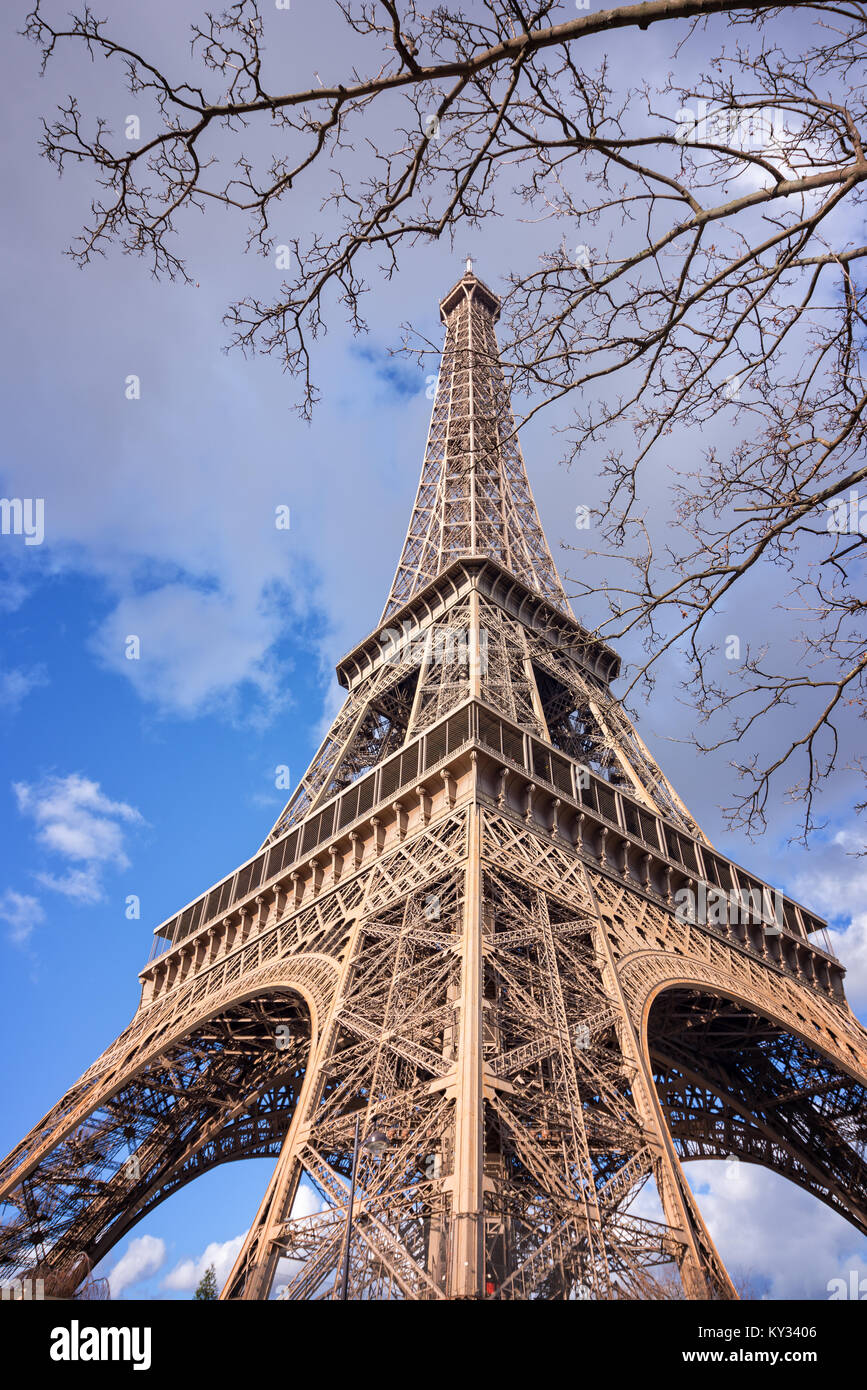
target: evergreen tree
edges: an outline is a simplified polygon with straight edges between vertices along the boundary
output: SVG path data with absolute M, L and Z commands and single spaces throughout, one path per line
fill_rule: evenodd
M 218 1297 L 218 1291 L 215 1268 L 212 1263 L 206 1271 L 196 1289 L 194 1296 L 194 1300 L 212 1301 L 216 1301 Z

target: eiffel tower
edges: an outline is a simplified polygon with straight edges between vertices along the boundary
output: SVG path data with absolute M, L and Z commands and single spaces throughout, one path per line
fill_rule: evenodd
M 762 1164 L 798 1184 L 867 1233 L 867 1036 L 844 1000 L 843 974 L 818 917 L 736 865 L 709 843 L 611 694 L 619 657 L 575 620 L 545 540 L 525 472 L 495 337 L 500 300 L 468 267 L 439 306 L 446 336 L 420 483 L 400 561 L 379 626 L 337 665 L 346 700 L 304 777 L 259 851 L 158 928 L 134 1019 L 0 1166 L 0 1264 L 7 1277 L 27 1271 L 69 1294 L 137 1222 L 193 1178 L 222 1162 L 270 1155 L 276 1166 L 221 1298 L 352 1299 L 729 1299 L 737 1296 L 684 1177 L 682 1161 L 715 1158 Z M 319 1211 L 298 1200 L 302 1179 L 317 1192 Z

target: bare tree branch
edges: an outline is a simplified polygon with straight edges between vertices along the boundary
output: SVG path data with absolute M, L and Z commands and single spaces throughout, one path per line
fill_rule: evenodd
M 639 636 L 644 648 L 625 693 L 651 690 L 662 659 L 676 650 L 689 665 L 683 693 L 709 735 L 700 748 L 729 748 L 746 787 L 729 812 L 747 830 L 762 828 L 771 787 L 784 775 L 810 833 L 820 784 L 854 762 L 840 750 L 865 707 L 864 603 L 852 589 L 864 575 L 859 486 L 865 483 L 864 279 L 865 93 L 860 77 L 867 46 L 867 12 L 862 4 L 649 0 L 558 20 L 568 7 L 554 1 L 473 0 L 454 9 L 388 0 L 338 1 L 335 13 L 352 40 L 353 68 L 316 86 L 289 92 L 271 85 L 263 16 L 254 0 L 241 0 L 192 29 L 189 71 L 178 80 L 126 45 L 87 6 L 58 28 L 37 0 L 24 31 L 41 49 L 43 71 L 61 46 L 76 46 L 123 69 L 130 92 L 153 105 L 155 135 L 131 148 L 70 97 L 43 129 L 42 150 L 61 172 L 70 162 L 86 165 L 98 184 L 91 217 L 69 252 L 80 265 L 113 246 L 145 257 L 154 275 L 185 278 L 189 273 L 178 249 L 185 211 L 222 204 L 246 218 L 248 248 L 273 255 L 275 214 L 322 169 L 333 176 L 319 231 L 292 242 L 293 267 L 272 300 L 241 299 L 226 314 L 235 346 L 274 354 L 301 385 L 300 411 L 308 416 L 318 396 L 312 346 L 338 304 L 355 332 L 364 332 L 363 296 L 379 276 L 392 277 L 406 248 L 482 225 L 518 201 L 545 241 L 539 262 L 512 268 L 505 304 L 506 356 L 514 390 L 530 400 L 525 418 L 568 398 L 575 412 L 565 435 L 565 462 L 602 455 L 606 493 L 595 517 L 603 541 L 589 553 L 605 558 L 603 637 Z M 726 605 L 770 585 L 794 639 L 730 663 L 716 636 Z M 662 26 L 672 33 L 680 82 L 618 86 L 611 77 L 603 40 Z M 658 473 L 674 436 L 688 441 L 725 421 L 725 436 L 676 473 L 660 519 Z M 577 596 L 598 604 L 599 582 L 577 581 Z M 793 734 L 780 736 L 779 712 L 791 705 Z M 431 345 L 410 334 L 408 344 L 422 356 Z

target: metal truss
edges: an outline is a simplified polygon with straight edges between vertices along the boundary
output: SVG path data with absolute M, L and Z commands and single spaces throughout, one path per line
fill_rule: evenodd
M 310 979 L 303 906 L 282 927 L 285 956 L 268 967 L 285 982 L 278 994 L 262 983 L 261 935 L 250 973 L 235 976 L 235 993 L 260 983 L 247 1004 L 226 1003 L 225 963 L 210 967 L 219 980 L 209 1018 L 197 1020 L 188 995 L 175 1017 L 187 1030 L 143 1053 L 131 1037 L 111 1054 L 87 1101 L 57 1109 L 57 1131 L 3 1177 L 16 1214 L 3 1230 L 3 1263 L 66 1277 L 84 1253 L 94 1264 L 140 1217 L 207 1166 L 245 1156 L 280 1153 L 275 1174 L 223 1296 L 265 1298 L 283 1268 L 282 1298 L 336 1297 L 355 1117 L 389 1137 L 385 1158 L 360 1162 L 357 1231 L 350 1262 L 350 1294 L 358 1298 L 668 1298 L 674 1268 L 691 1296 L 730 1296 L 732 1290 L 680 1172 L 678 1157 L 741 1155 L 783 1171 L 855 1221 L 864 1222 L 864 1036 L 843 1008 L 769 972 L 599 873 L 570 844 L 551 841 L 513 816 L 481 807 L 472 784 L 464 801 L 382 856 L 319 909 L 327 922 L 339 899 L 354 925 L 314 1008 Z M 656 1182 L 666 1221 L 639 1220 L 629 1207 L 646 1181 Z M 291 1212 L 303 1175 L 320 1193 L 322 1213 L 294 1219 Z M 172 996 L 141 1014 L 149 1036 Z M 468 957 L 475 954 L 475 989 L 469 992 Z M 282 1025 L 289 1041 L 281 1053 L 275 1040 Z
M 314 761 L 265 843 L 273 843 L 288 829 L 443 718 L 475 693 L 524 729 L 536 733 L 604 779 L 635 792 L 639 798 L 696 837 L 706 839 L 605 684 L 585 670 L 575 656 L 554 646 L 550 637 L 528 628 L 498 604 L 472 588 L 465 596 L 457 597 L 443 616 L 426 624 L 422 636 L 402 641 L 382 639 L 384 658 L 378 670 L 357 685 L 346 701 Z
M 621 1300 L 736 1296 L 680 1167 L 696 1157 L 761 1163 L 785 1175 L 867 1232 L 867 1036 L 845 1003 L 840 962 L 813 939 L 822 923 L 786 898 L 778 921 L 764 886 L 712 849 L 610 692 L 618 658 L 571 617 L 532 503 L 495 348 L 496 298 L 469 271 L 442 304 L 447 342 L 419 493 L 383 623 L 337 667 L 348 699 L 262 850 L 158 929 L 160 949 L 141 973 L 142 1001 L 131 1023 L 0 1165 L 0 1276 L 37 1275 L 60 1297 L 93 1285 L 91 1270 L 138 1221 L 197 1175 L 223 1162 L 270 1156 L 274 1171 L 222 1295 L 224 1299 L 338 1300 L 345 1258 L 351 1299 Z M 677 908 L 678 890 L 750 891 L 748 915 L 706 920 Z M 352 1243 L 345 1245 L 355 1126 L 386 1135 L 383 1153 L 360 1152 Z M 639 1216 L 635 1201 L 648 1184 L 657 1191 L 661 1219 Z M 302 1182 L 319 1194 L 319 1211 L 299 1203 Z
M 609 690 L 607 680 L 590 674 L 562 644 L 562 633 L 532 629 L 491 600 L 462 596 L 424 624 L 423 634 L 411 642 L 402 641 L 407 608 L 456 560 L 482 556 L 500 563 L 517 584 L 542 597 L 582 642 L 588 636 L 573 618 L 538 517 L 517 438 L 495 336 L 500 301 L 470 270 L 440 306 L 447 333 L 421 478 L 406 540 L 377 638 L 383 655 L 377 669 L 353 688 L 311 764 L 265 842 L 269 843 L 469 696 L 478 665 L 484 698 L 524 727 L 543 732 L 557 746 L 617 783 L 634 784 L 650 803 L 694 834 L 702 834 Z
M 457 556 L 490 555 L 567 614 L 571 612 L 538 517 L 522 457 L 493 327 L 499 315 L 499 299 L 469 270 L 439 306 L 446 336 L 421 478 L 401 558 L 382 617 L 383 623 L 443 570 Z

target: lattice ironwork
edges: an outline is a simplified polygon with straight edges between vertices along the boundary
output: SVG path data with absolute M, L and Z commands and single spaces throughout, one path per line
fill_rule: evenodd
M 440 305 L 446 335 L 421 479 L 401 558 L 382 617 L 384 622 L 460 555 L 489 555 L 568 614 L 572 614 L 543 533 L 527 478 L 495 336 L 500 300 L 469 270 Z
M 841 965 L 821 943 L 819 920 L 712 849 L 608 689 L 617 659 L 572 618 L 532 504 L 495 349 L 496 298 L 470 271 L 443 302 L 446 345 L 418 498 L 383 622 L 337 669 L 348 690 L 345 705 L 262 850 L 159 928 L 160 949 L 142 972 L 142 1002 L 131 1023 L 0 1165 L 0 1276 L 39 1276 L 61 1296 L 95 1287 L 92 1269 L 143 1216 L 204 1170 L 245 1157 L 272 1157 L 275 1168 L 222 1297 L 339 1300 L 344 1267 L 353 1300 L 731 1298 L 735 1293 L 689 1189 L 680 1161 L 696 1158 L 740 1159 L 773 1167 L 867 1232 L 867 1035 L 844 1001 Z M 682 911 L 677 901 L 701 891 L 734 898 L 734 911 Z M 355 1129 L 383 1140 L 357 1160 L 352 1241 L 347 1237 Z M 638 1214 L 636 1198 L 650 1184 L 659 1196 L 657 1219 Z

